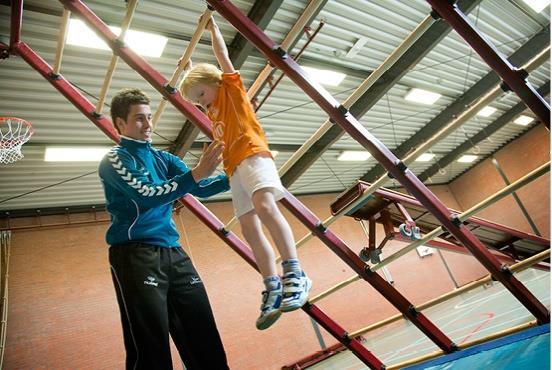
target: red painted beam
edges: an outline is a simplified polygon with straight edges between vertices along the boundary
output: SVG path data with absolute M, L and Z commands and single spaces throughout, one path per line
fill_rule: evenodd
M 420 312 L 412 311 L 414 305 L 410 302 L 397 290 L 377 273 L 370 271 L 368 266 L 357 256 L 357 254 L 347 247 L 345 243 L 330 230 L 320 226 L 322 222 L 305 206 L 290 193 L 286 191 L 286 195 L 280 202 L 295 216 L 315 235 L 323 242 L 350 267 L 360 276 L 376 289 L 380 293 L 410 321 L 445 352 L 452 352 L 457 348 L 451 340 Z
M 12 0 L 11 13 L 11 22 L 10 29 L 11 27 L 10 38 L 10 48 L 13 48 L 16 44 L 20 42 L 22 22 L 23 4 L 23 0 Z
M 197 217 L 202 221 L 218 236 L 254 268 L 258 271 L 253 254 L 250 248 L 243 243 L 235 234 L 224 230 L 224 224 L 219 220 L 204 206 L 192 196 L 186 194 L 180 201 Z M 349 338 L 346 331 L 316 306 L 307 304 L 302 309 L 314 319 L 331 334 L 351 351 L 368 366 L 372 369 L 381 369 L 383 364 L 380 360 L 375 357 L 371 352 L 358 342 Z
M 112 48 L 117 49 L 120 55 L 132 68 L 136 70 L 159 91 L 189 117 L 196 117 L 191 121 L 210 134 L 210 123 L 203 113 L 192 105 L 183 100 L 180 94 L 170 93 L 164 88 L 166 80 L 156 71 L 151 68 L 145 61 L 124 47 L 119 48 L 113 34 L 109 30 L 95 15 L 79 1 L 61 1 L 74 13 L 85 15 L 85 20 L 93 27 L 100 28 L 104 38 Z M 102 116 L 96 116 L 94 111 L 95 107 L 60 75 L 54 75 L 51 67 L 25 43 L 18 42 L 14 45 L 17 53 L 29 64 L 42 75 L 83 113 L 113 140 L 119 142 L 119 137 L 110 121 Z M 224 226 L 210 211 L 194 198 L 188 195 L 182 198 L 181 202 L 253 267 L 257 269 L 252 252 L 239 238 L 232 233 L 224 230 Z M 350 339 L 345 330 L 314 305 L 307 305 L 302 308 L 331 334 L 343 344 L 372 369 L 379 369 L 383 368 L 383 363 L 357 341 Z
M 102 20 L 98 17 L 84 4 L 80 1 L 76 0 L 59 0 L 63 5 L 75 15 L 79 17 L 91 28 L 95 31 L 97 35 L 105 41 L 115 54 L 125 61 L 129 66 L 137 72 L 177 109 L 199 128 L 207 137 L 212 138 L 211 123 L 207 117 L 197 108 L 192 104 L 184 99 L 179 91 L 170 88 L 167 79 L 150 65 L 140 56 L 120 42 L 117 37 Z
M 546 127 L 550 130 L 550 107 L 544 99 L 526 79 L 522 72 L 511 65 L 507 59 L 501 54 L 483 34 L 479 32 L 468 18 L 457 6 L 449 1 L 437 0 L 427 0 L 434 10 L 458 33 L 503 80 L 539 118 Z
M 215 216 L 200 202 L 192 196 L 188 194 L 181 198 L 180 202 L 187 208 L 197 217 L 204 222 L 207 227 L 218 236 L 247 262 L 251 266 L 258 271 L 258 270 L 253 253 L 247 245 L 232 232 L 229 232 L 224 229 L 224 224 Z
M 550 314 L 547 308 L 520 282 L 507 270 L 503 270 L 501 264 L 471 232 L 461 225 L 457 225 L 452 219 L 455 215 L 450 215 L 445 205 L 382 143 L 365 129 L 361 123 L 342 106 L 320 85 L 310 80 L 305 71 L 255 24 L 228 0 L 206 0 L 209 4 L 231 24 L 276 66 L 280 69 L 294 82 L 329 115 L 333 121 L 340 125 L 348 134 L 370 152 L 375 159 L 416 198 L 430 211 L 449 232 L 470 250 L 483 266 L 515 296 L 536 318 L 539 323 L 548 323 L 550 319 Z
M 59 75 L 55 76 L 51 67 L 37 54 L 26 44 L 21 41 L 12 46 L 12 51 L 24 59 L 27 63 L 44 77 L 49 82 L 79 110 L 114 142 L 118 143 L 120 139 L 119 135 L 110 120 L 103 115 L 99 116 L 95 115 L 95 106 L 66 80 L 63 76 Z
M 319 308 L 315 305 L 306 304 L 303 308 L 303 310 L 319 323 L 324 329 L 330 333 L 350 350 L 365 364 L 371 369 L 376 370 L 385 369 L 384 364 L 359 342 L 348 337 L 348 333 L 328 316 Z

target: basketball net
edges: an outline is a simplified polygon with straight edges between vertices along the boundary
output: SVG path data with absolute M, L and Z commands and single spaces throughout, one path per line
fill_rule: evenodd
M 22 119 L 11 117 L 0 117 L 0 164 L 10 164 L 24 157 L 21 151 L 21 146 L 29 140 L 33 133 L 33 129 L 30 123 Z

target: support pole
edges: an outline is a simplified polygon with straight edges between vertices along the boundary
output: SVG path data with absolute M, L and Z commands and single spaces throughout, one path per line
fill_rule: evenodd
M 449 1 L 437 0 L 427 0 L 434 10 L 456 30 L 456 31 L 503 80 L 507 87 L 513 90 L 537 116 L 546 127 L 550 130 L 550 106 L 528 81 L 526 72 L 512 66 L 509 62 L 492 44 L 483 34 L 479 32 L 468 18 L 456 5 Z
M 345 243 L 328 229 L 320 227 L 321 222 L 309 209 L 296 199 L 293 195 L 286 191 L 286 195 L 281 201 L 284 206 L 294 215 L 339 257 L 360 276 L 376 289 L 381 294 L 410 321 L 438 346 L 446 352 L 450 352 L 454 351 L 456 347 L 452 340 L 448 337 L 421 313 L 412 308 L 415 306 L 410 302 L 398 291 L 390 284 L 378 274 L 371 272 L 367 265 L 351 250 L 345 244 Z
M 460 127 L 464 123 L 473 117 L 485 106 L 493 101 L 502 94 L 501 87 L 498 85 L 482 97 L 473 105 L 452 121 L 441 129 L 430 138 L 407 155 L 402 161 L 406 165 L 411 163 L 422 154 Z M 329 226 L 343 215 L 354 209 L 361 204 L 377 190 L 388 182 L 388 178 L 385 174 L 371 184 L 358 199 L 336 214 L 324 221 L 324 225 Z M 524 70 L 531 71 L 544 63 L 549 59 L 550 46 L 536 56 L 524 66 Z M 298 247 L 311 238 L 313 234 L 308 234 L 296 244 Z
M 314 14 L 318 13 L 320 8 L 328 1 L 326 0 L 311 0 L 302 14 L 285 38 L 281 45 L 286 51 L 301 33 L 304 27 L 309 25 L 306 24 Z M 256 96 L 266 80 L 271 74 L 275 67 L 268 62 L 264 68 L 250 87 L 247 92 L 249 98 L 251 99 Z
M 196 216 L 207 225 L 207 227 L 223 240 L 228 245 L 251 265 L 254 269 L 258 270 L 253 254 L 250 248 L 237 237 L 234 233 L 226 231 L 223 223 L 219 220 L 203 205 L 191 195 L 187 195 L 180 199 L 182 203 Z M 378 359 L 360 343 L 349 338 L 347 332 L 315 305 L 307 304 L 301 308 L 307 313 L 332 335 L 350 350 L 364 363 L 372 369 L 377 370 L 382 368 L 383 363 Z
M 116 54 L 112 54 L 111 58 L 103 84 L 100 92 L 99 99 L 96 105 L 96 112 L 101 115 L 103 107 L 112 79 L 113 75 L 115 71 L 119 58 Z M 127 10 L 123 19 L 121 27 L 121 32 L 118 38 L 119 44 L 124 45 L 124 40 L 137 5 L 137 0 L 129 0 L 127 3 Z
M 64 8 L 63 12 L 59 32 L 54 65 L 53 70 L 54 75 L 58 75 L 60 72 L 63 52 L 66 41 L 67 33 L 68 29 L 68 25 L 71 12 Z
M 378 68 L 371 73 L 347 99 L 343 102 L 343 106 L 349 108 L 362 97 L 371 86 L 388 70 L 392 67 L 409 48 L 418 40 L 420 36 L 424 34 L 434 21 L 433 17 L 427 16 L 403 41 L 384 61 Z M 334 123 L 327 119 L 320 127 L 298 150 L 294 152 L 290 158 L 280 167 L 279 172 L 280 177 L 287 173 L 292 166 L 325 134 L 333 127 Z M 236 222 L 235 217 L 228 223 L 227 227 L 230 228 L 234 226 Z M 309 239 L 296 243 L 300 246 Z M 309 234 L 308 239 L 313 235 Z
M 397 61 L 418 39 L 433 24 L 434 20 L 429 16 L 424 19 L 384 61 L 377 69 L 372 72 L 369 76 L 342 104 L 349 109 L 386 71 L 394 65 Z M 279 171 L 279 175 L 283 176 L 311 146 L 334 125 L 330 120 L 327 120 L 288 160 L 283 164 Z
M 395 155 L 376 138 L 354 117 L 350 114 L 347 108 L 340 104 L 320 85 L 311 79 L 301 67 L 287 55 L 286 51 L 273 42 L 265 33 L 228 0 L 206 0 L 216 10 L 246 38 L 262 52 L 275 66 L 279 68 L 293 81 L 354 139 L 370 152 L 387 170 L 398 181 L 431 212 L 448 231 L 469 249 L 472 253 L 492 274 L 498 280 L 536 317 L 539 323 L 548 323 L 550 319 L 550 314 L 547 308 L 522 284 L 508 271 L 503 271 L 500 263 L 472 233 L 456 221 L 453 215 L 449 215 L 446 207 Z
M 22 19 L 23 7 L 23 0 L 13 0 L 11 7 L 11 13 L 10 36 L 10 49 L 16 47 L 14 46 L 20 42 L 21 34 Z
M 210 9 L 206 9 L 202 15 L 198 26 L 177 66 L 167 86 L 168 89 L 175 88 L 180 91 L 180 85 L 176 86 L 178 80 L 188 64 L 195 49 L 205 29 L 206 25 L 210 19 L 212 12 Z M 167 99 L 163 98 L 161 101 L 157 109 L 154 114 L 152 121 L 154 131 L 159 120 L 167 105 Z
M 49 82 L 80 111 L 113 141 L 117 143 L 120 138 L 109 119 L 102 115 L 99 116 L 95 114 L 95 107 L 86 97 L 61 75 L 54 76 L 52 68 L 37 54 L 25 43 L 19 41 L 14 48 L 14 53 L 18 55 L 22 58 L 33 68 L 45 78 Z
M 104 40 L 111 49 L 133 69 L 137 72 L 153 87 L 164 97 L 174 105 L 176 109 L 198 126 L 204 135 L 212 139 L 211 121 L 197 108 L 192 104 L 185 100 L 178 91 L 169 91 L 165 88 L 168 83 L 167 79 L 160 73 L 149 65 L 145 59 L 144 59 L 129 48 L 121 47 L 117 41 L 117 37 L 100 18 L 95 15 L 82 1 L 76 0 L 59 0 L 63 5 L 73 13 L 78 15 L 89 27 L 95 31 L 98 36 Z
M 300 50 L 297 53 L 294 57 L 295 61 L 298 61 L 303 53 L 306 49 L 308 47 L 325 24 L 325 22 L 321 21 L 316 29 L 312 35 L 307 35 L 307 40 Z M 276 80 L 272 85 L 261 101 L 255 106 L 255 112 L 257 112 L 271 95 L 272 93 L 281 81 L 285 75 L 282 73 Z
M 64 96 L 90 120 L 115 142 L 119 142 L 120 137 L 113 127 L 112 123 L 106 117 L 94 115 L 94 106 L 61 75 L 56 78 L 52 78 L 52 68 L 25 43 L 19 42 L 15 46 L 14 51 L 17 55 L 21 56 L 25 61 L 45 78 Z M 257 269 L 252 251 L 234 234 L 227 232 L 220 221 L 204 206 L 190 195 L 181 198 L 182 203 L 243 258 L 254 268 Z M 383 363 L 362 345 L 356 341 L 350 340 L 345 330 L 314 305 L 305 305 L 302 309 L 306 312 L 331 334 L 367 365 L 374 370 L 382 368 Z M 39 210 L 37 214 L 39 221 L 39 226 L 42 226 Z M 153 77 L 145 80 L 155 80 Z

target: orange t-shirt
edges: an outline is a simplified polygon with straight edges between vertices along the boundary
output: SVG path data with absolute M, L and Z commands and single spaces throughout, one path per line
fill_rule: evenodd
M 207 113 L 212 123 L 213 139 L 223 141 L 225 145 L 223 156 L 224 169 L 228 176 L 232 175 L 238 165 L 245 159 L 257 153 L 267 153 L 271 155 L 264 133 L 246 94 L 239 72 L 233 73 L 223 73 L 221 85 L 216 96 Z

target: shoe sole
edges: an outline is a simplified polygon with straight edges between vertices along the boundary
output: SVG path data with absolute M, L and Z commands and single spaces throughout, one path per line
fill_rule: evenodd
M 258 321 L 256 324 L 256 328 L 259 330 L 264 330 L 268 328 L 274 324 L 279 318 L 281 316 L 281 312 L 279 310 L 275 310 L 266 316 L 264 321 L 260 323 Z

